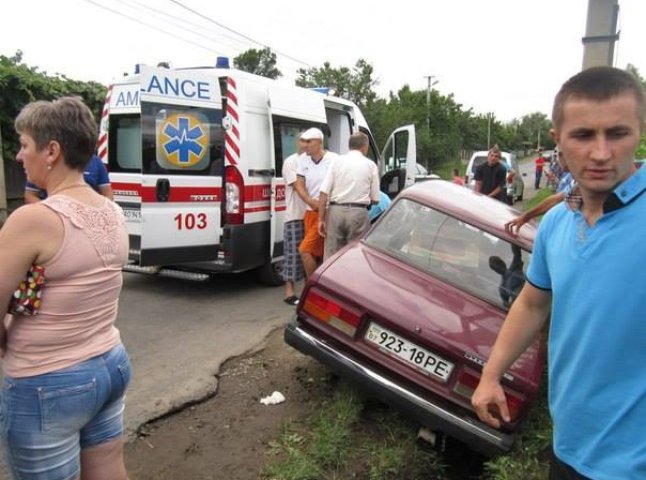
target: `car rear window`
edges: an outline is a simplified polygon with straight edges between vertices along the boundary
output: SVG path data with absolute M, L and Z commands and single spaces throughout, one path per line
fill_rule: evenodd
M 506 308 L 510 306 L 522 287 L 530 255 L 519 247 L 463 221 L 409 199 L 400 199 L 390 209 L 365 239 L 366 244 L 493 304 Z

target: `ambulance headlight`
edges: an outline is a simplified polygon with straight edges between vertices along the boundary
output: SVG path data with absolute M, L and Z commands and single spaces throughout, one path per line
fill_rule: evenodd
M 233 183 L 226 183 L 226 213 L 233 214 L 240 213 L 240 190 L 239 186 Z

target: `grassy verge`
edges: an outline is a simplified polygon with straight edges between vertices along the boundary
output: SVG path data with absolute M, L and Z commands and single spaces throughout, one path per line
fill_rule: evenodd
M 525 201 L 522 206 L 522 210 L 527 211 L 534 207 L 546 198 L 553 194 L 551 190 L 547 188 L 543 188 L 537 192 L 535 196 L 529 200 Z
M 356 391 L 343 382 L 340 388 L 336 389 L 331 399 L 322 401 L 317 413 L 299 423 L 292 423 L 285 426 L 280 438 L 270 444 L 267 463 L 262 478 L 274 480 L 311 480 L 360 478 L 369 480 L 422 479 L 430 480 L 443 478 L 444 467 L 436 453 L 416 442 L 417 426 L 389 410 L 378 408 L 366 408 L 366 404 Z

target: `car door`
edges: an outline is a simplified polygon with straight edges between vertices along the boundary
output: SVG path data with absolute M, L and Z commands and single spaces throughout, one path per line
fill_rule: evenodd
M 397 129 L 391 133 L 382 152 L 382 163 L 380 167 L 381 189 L 392 198 L 398 194 L 402 189 L 414 184 L 417 171 L 416 148 L 416 137 L 414 125 L 407 125 Z

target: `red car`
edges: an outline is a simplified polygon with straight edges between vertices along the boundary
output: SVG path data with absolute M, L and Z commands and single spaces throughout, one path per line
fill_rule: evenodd
M 504 224 L 520 213 L 511 207 L 465 188 L 442 180 L 430 180 L 407 188 L 363 239 L 344 248 L 320 267 L 306 284 L 294 320 L 285 329 L 285 342 L 304 353 L 312 356 L 366 389 L 377 397 L 427 426 L 463 441 L 474 449 L 487 455 L 501 453 L 512 448 L 516 432 L 537 394 L 542 373 L 544 352 L 540 341 L 533 344 L 505 374 L 503 381 L 512 418 L 502 429 L 496 430 L 480 422 L 470 404 L 470 399 L 509 307 L 522 287 L 535 233 L 533 225 L 524 226 L 516 238 L 505 232 Z

